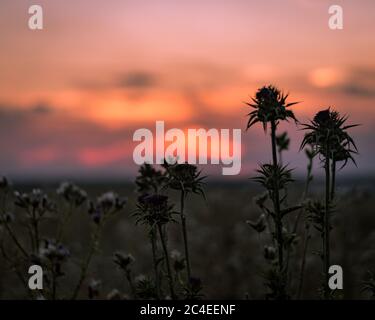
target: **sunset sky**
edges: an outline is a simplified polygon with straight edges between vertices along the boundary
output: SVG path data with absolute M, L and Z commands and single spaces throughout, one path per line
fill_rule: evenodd
M 167 128 L 245 128 L 247 108 L 243 102 L 249 100 L 259 86 L 271 83 L 290 93 L 290 100 L 302 102 L 292 108 L 300 122 L 307 122 L 318 110 L 331 106 L 344 114 L 350 114 L 350 122 L 363 124 L 352 131 L 361 153 L 358 157 L 358 170 L 349 165 L 346 174 L 374 174 L 373 158 L 375 154 L 372 141 L 375 131 L 375 0 L 263 0 L 191 0 L 187 1 L 155 0 L 107 0 L 45 1 L 1 0 L 0 6 L 0 173 L 16 177 L 70 177 L 78 174 L 85 177 L 133 176 L 137 168 L 131 157 L 136 143 L 132 142 L 133 132 L 139 128 L 154 128 L 156 120 L 164 120 Z M 242 177 L 251 176 L 257 164 L 271 157 L 267 138 L 259 125 L 242 134 Z M 304 169 L 304 155 L 296 153 L 303 133 L 291 122 L 287 127 L 292 137 L 292 151 L 284 157 L 294 167 Z M 44 30 L 32 31 L 28 29 L 28 9 L 31 4 L 40 4 L 44 11 Z M 344 30 L 328 29 L 328 7 L 333 4 L 340 4 L 344 10 Z M 220 171 L 210 168 L 215 176 Z

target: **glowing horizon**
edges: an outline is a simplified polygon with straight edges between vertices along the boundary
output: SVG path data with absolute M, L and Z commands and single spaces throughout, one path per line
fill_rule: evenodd
M 135 129 L 153 127 L 156 120 L 163 120 L 169 128 L 245 128 L 247 109 L 244 104 L 259 86 L 270 83 L 291 94 L 289 100 L 302 102 L 293 108 L 298 119 L 304 123 L 320 109 L 332 106 L 344 114 L 350 115 L 350 122 L 363 124 L 360 128 L 353 129 L 361 154 L 358 158 L 359 168 L 357 172 L 375 173 L 372 163 L 372 139 L 375 116 L 374 104 L 375 100 L 375 44 L 373 40 L 375 2 L 368 0 L 355 4 L 347 0 L 338 1 L 344 7 L 345 23 L 343 31 L 332 31 L 327 27 L 329 1 L 277 0 L 260 1 L 193 1 L 178 3 L 169 0 L 147 1 L 95 1 L 81 0 L 69 5 L 63 2 L 37 1 L 44 9 L 45 29 L 35 33 L 27 28 L 29 2 L 4 0 L 0 5 L 2 49 L 0 53 L 0 108 L 1 134 L 0 145 L 5 151 L 0 159 L 2 171 L 6 174 L 67 174 L 75 172 L 135 174 L 136 167 L 132 162 L 132 135 Z M 243 175 L 248 176 L 256 163 L 269 158 L 269 149 L 263 145 L 266 139 L 260 126 L 243 134 Z M 303 155 L 295 156 L 302 133 L 291 123 L 292 150 L 285 159 L 304 170 Z

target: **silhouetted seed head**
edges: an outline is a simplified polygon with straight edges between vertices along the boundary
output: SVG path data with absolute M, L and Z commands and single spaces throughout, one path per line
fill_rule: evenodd
M 368 270 L 366 280 L 362 282 L 362 286 L 361 290 L 362 292 L 366 292 L 370 294 L 371 298 L 375 299 L 375 272 L 370 270 Z
M 264 246 L 264 256 L 266 260 L 273 261 L 276 257 L 276 255 L 277 251 L 275 247 L 271 246 Z
M 287 132 L 285 132 L 277 136 L 276 137 L 276 144 L 278 148 L 278 152 L 281 153 L 279 152 L 285 151 L 289 149 L 290 139 L 288 136 Z
M 125 271 L 128 271 L 133 263 L 135 262 L 135 258 L 130 254 L 125 254 L 121 252 L 116 252 L 114 255 L 113 260 L 119 267 L 121 269 Z
M 137 297 L 141 299 L 155 299 L 157 298 L 157 294 L 156 287 L 154 280 L 144 275 L 140 275 L 135 278 L 135 289 Z
M 6 212 L 4 213 L 0 213 L 0 225 L 4 224 L 8 224 L 14 221 L 15 219 L 14 214 L 10 212 Z
M 205 197 L 203 189 L 204 182 L 202 181 L 207 177 L 201 176 L 201 172 L 198 170 L 197 166 L 186 163 L 180 164 L 169 164 L 166 160 L 163 166 L 167 172 L 168 183 L 167 184 L 171 189 L 183 191 L 187 193 L 192 192 L 201 195 Z
M 330 109 L 326 109 L 326 110 L 319 111 L 315 116 L 314 118 L 314 122 L 315 122 L 321 126 L 326 126 L 331 120 L 331 114 Z
M 106 298 L 108 299 L 106 300 L 123 300 L 124 298 L 123 293 L 122 295 L 120 291 L 116 289 L 112 289 L 108 294 Z
M 268 192 L 263 192 L 263 193 L 258 195 L 253 198 L 254 202 L 260 209 L 264 209 L 265 205 L 265 203 L 267 200 L 269 196 Z
M 325 216 L 325 204 L 320 201 L 316 200 L 308 200 L 303 204 L 306 212 L 308 221 L 310 221 L 316 230 L 323 234 L 324 230 L 325 222 L 324 218 Z M 329 214 L 332 214 L 334 211 L 334 204 L 331 203 L 329 209 Z M 330 230 L 333 227 L 329 226 Z
M 185 268 L 185 259 L 182 255 L 178 250 L 173 250 L 171 253 L 171 258 L 173 262 L 173 267 L 174 269 L 177 273 L 183 271 Z
M 173 210 L 173 205 L 169 204 L 169 200 L 168 196 L 164 195 L 156 194 L 148 195 L 150 194 L 145 194 L 138 197 L 137 209 L 133 215 L 137 218 L 136 223 L 146 224 L 152 227 L 156 225 L 161 225 L 174 221 L 171 215 L 175 213 Z
M 348 160 L 350 160 L 355 164 L 353 154 L 359 153 L 352 137 L 348 134 L 347 130 L 358 125 L 345 125 L 348 117 L 342 116 L 339 113 L 328 108 L 317 113 L 312 121 L 308 124 L 304 124 L 304 130 L 308 130 L 309 132 L 305 134 L 304 138 L 301 144 L 301 149 L 307 145 L 311 145 L 314 151 L 314 155 L 319 154 L 324 158 L 328 158 L 336 162 L 340 161 L 344 161 L 343 167 L 345 166 Z
M 88 212 L 90 216 L 95 224 L 101 224 L 102 219 L 117 212 L 122 210 L 125 206 L 128 200 L 119 198 L 118 194 L 111 192 L 106 192 L 97 198 L 96 203 L 89 201 L 89 207 Z
M 196 299 L 201 297 L 201 295 L 200 293 L 203 288 L 201 279 L 197 277 L 190 277 L 189 280 L 187 291 L 187 297 L 191 299 Z
M 5 176 L 1 176 L 0 179 L 0 190 L 4 190 L 8 188 L 10 185 L 9 181 L 8 180 Z
M 259 233 L 262 233 L 266 228 L 266 218 L 264 214 L 261 214 L 259 218 L 254 222 L 250 220 L 247 220 L 246 223 L 252 228 Z
M 259 89 L 250 103 L 245 103 L 249 106 L 254 109 L 256 109 L 248 114 L 249 118 L 247 125 L 247 130 L 253 125 L 258 122 L 262 123 L 265 131 L 269 122 L 274 122 L 276 123 L 280 120 L 287 120 L 290 118 L 297 121 L 292 111 L 287 109 L 289 107 L 297 103 L 298 102 L 287 103 L 286 101 L 289 94 L 284 94 L 274 86 L 270 85 L 269 86 L 265 86 Z
M 137 192 L 141 194 L 145 193 L 149 193 L 156 192 L 162 188 L 166 181 L 165 173 L 159 170 L 157 170 L 151 165 L 146 163 L 141 166 L 139 170 L 139 174 L 136 178 L 135 182 L 137 186 Z
M 288 183 L 294 181 L 291 177 L 291 169 L 287 169 L 287 166 L 282 166 L 278 163 L 275 167 L 273 164 L 262 164 L 259 169 L 255 170 L 261 175 L 251 179 L 261 184 L 269 191 L 274 192 L 275 190 L 275 185 L 279 189 L 284 189 Z
M 66 202 L 70 203 L 77 207 L 84 203 L 87 199 L 87 195 L 86 191 L 85 191 L 74 184 L 69 182 L 62 182 L 56 192 L 57 192 L 58 195 L 62 196 Z
M 65 261 L 69 256 L 70 258 L 70 251 L 62 244 L 55 241 L 57 240 L 51 239 L 46 239 L 41 247 L 39 251 L 39 255 L 42 260 L 47 259 L 53 262 L 61 262 Z
M 93 299 L 99 296 L 102 283 L 100 280 L 92 279 L 90 280 L 88 287 L 88 295 L 89 299 Z
M 35 212 L 38 217 L 42 217 L 46 212 L 51 212 L 55 211 L 56 207 L 54 203 L 50 201 L 47 195 L 43 193 L 40 189 L 33 189 L 31 193 L 27 194 L 28 193 L 21 193 L 17 191 L 14 192 L 15 199 L 15 205 L 21 208 L 28 209 L 28 212 Z

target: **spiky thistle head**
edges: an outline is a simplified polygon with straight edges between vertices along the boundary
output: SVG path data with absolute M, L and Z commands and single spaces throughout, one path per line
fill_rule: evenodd
M 137 192 L 141 194 L 153 192 L 156 192 L 161 189 L 165 182 L 166 182 L 166 178 L 165 173 L 160 170 L 155 169 L 155 167 L 145 162 L 139 169 L 139 174 L 136 178 L 135 182 L 137 186 Z
M 297 121 L 293 112 L 287 108 L 299 102 L 295 102 L 287 103 L 288 94 L 285 94 L 275 87 L 276 86 L 269 85 L 261 88 L 256 92 L 255 98 L 250 98 L 253 100 L 248 103 L 246 102 L 247 105 L 255 109 L 248 114 L 249 118 L 247 125 L 247 129 L 260 121 L 263 125 L 265 131 L 269 122 L 276 122 L 276 123 L 280 120 L 287 120 L 291 118 L 295 121 Z
M 307 145 L 311 145 L 316 154 L 322 155 L 325 159 L 329 159 L 336 162 L 340 161 L 344 161 L 343 168 L 350 159 L 355 165 L 356 163 L 352 155 L 358 153 L 358 150 L 354 141 L 347 131 L 350 128 L 358 126 L 358 124 L 346 125 L 347 116 L 341 116 L 338 112 L 328 108 L 317 113 L 312 121 L 307 124 L 303 124 L 303 130 L 307 130 L 310 131 L 306 133 L 300 147 L 302 149 Z
M 142 224 L 150 226 L 152 230 L 152 228 L 157 225 L 164 225 L 170 222 L 175 222 L 172 215 L 176 213 L 173 209 L 173 204 L 170 204 L 168 196 L 159 194 L 144 194 L 138 198 L 137 208 L 133 214 L 136 218 L 136 224 Z
M 201 176 L 201 171 L 198 171 L 197 166 L 190 164 L 186 163 L 180 164 L 169 164 L 166 160 L 163 166 L 167 172 L 168 181 L 167 186 L 175 190 L 179 190 L 185 192 L 185 194 L 192 193 L 198 194 L 205 198 L 203 187 L 204 183 L 203 181 L 207 176 Z
M 275 165 L 271 164 L 262 164 L 259 169 L 256 170 L 260 175 L 251 179 L 261 184 L 270 192 L 274 192 L 276 186 L 279 190 L 285 188 L 288 183 L 293 181 L 291 174 L 292 169 L 288 169 L 287 166 L 283 166 L 279 164 Z

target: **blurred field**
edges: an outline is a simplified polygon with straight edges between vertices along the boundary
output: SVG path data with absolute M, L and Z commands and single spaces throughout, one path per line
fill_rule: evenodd
M 262 191 L 253 183 L 249 181 L 231 184 L 209 181 L 206 187 L 207 203 L 193 195 L 187 203 L 188 226 L 193 274 L 199 277 L 203 280 L 205 298 L 225 299 L 262 298 L 265 292 L 260 274 L 265 262 L 263 256 L 263 245 L 258 241 L 262 239 L 244 222 L 248 219 L 256 219 L 260 213 L 253 203 L 252 198 Z M 360 292 L 360 284 L 368 269 L 375 268 L 375 252 L 374 181 L 369 179 L 339 182 L 339 207 L 334 219 L 335 228 L 332 234 L 332 263 L 342 265 L 344 272 L 344 297 L 348 299 L 367 297 Z M 101 252 L 93 260 L 85 288 L 89 279 L 93 278 L 102 280 L 101 298 L 105 298 L 107 293 L 114 288 L 126 293 L 129 289 L 123 276 L 112 261 L 112 255 L 116 250 L 132 253 L 136 259 L 135 268 L 137 273 L 152 275 L 151 252 L 148 240 L 143 226 L 134 226 L 134 219 L 130 216 L 133 209 L 136 196 L 133 184 L 106 183 L 81 185 L 88 193 L 90 197 L 94 197 L 105 191 L 112 190 L 129 199 L 125 213 L 114 218 L 105 228 L 102 239 Z M 83 210 L 75 212 L 71 227 L 66 236 L 66 243 L 73 254 L 87 249 L 90 222 L 87 212 Z M 316 298 L 321 268 L 319 258 L 312 253 L 320 248 L 320 237 L 315 233 L 309 249 L 305 284 L 303 294 L 303 298 Z M 0 299 L 27 298 L 25 292 L 12 271 L 6 269 L 1 262 L 0 267 Z M 67 267 L 64 282 L 60 289 L 64 291 L 77 278 L 78 270 L 77 261 L 73 261 Z M 171 235 L 169 239 L 169 248 L 182 250 L 180 230 L 177 225 L 171 228 Z M 53 196 L 58 184 L 50 183 L 37 185 Z M 303 185 L 296 184 L 290 192 L 293 198 L 298 200 Z M 299 259 L 292 259 L 292 266 L 295 280 L 298 273 Z M 314 182 L 310 197 L 319 197 L 318 190 L 319 182 Z M 15 190 L 28 191 L 32 186 L 15 184 Z M 82 290 L 80 298 L 87 298 L 86 291 Z M 53 228 L 53 219 L 46 228 Z M 295 288 L 296 280 L 292 282 L 292 293 Z M 292 254 L 298 258 L 300 251 Z

